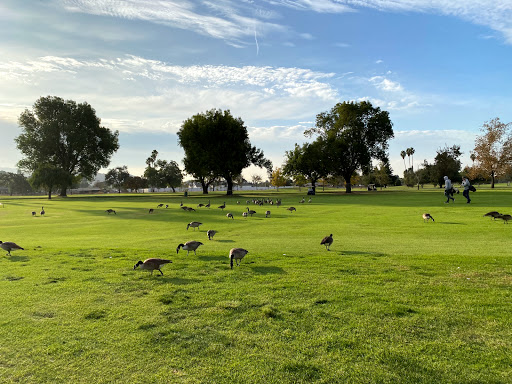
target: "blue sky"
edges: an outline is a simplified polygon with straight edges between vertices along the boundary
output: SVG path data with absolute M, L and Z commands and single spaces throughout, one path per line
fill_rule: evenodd
M 390 141 L 390 161 L 395 174 L 402 175 L 404 168 L 400 150 L 415 147 L 414 162 L 416 166 L 425 159 L 432 163 L 438 148 L 459 144 L 464 152 L 463 163 L 470 164 L 469 154 L 484 122 L 498 117 L 504 122 L 512 122 L 512 0 L 239 0 L 125 0 L 3 0 L 0 5 L 0 132 L 3 144 L 0 154 L 0 169 L 14 170 L 21 156 L 12 140 L 21 133 L 16 119 L 41 96 L 53 95 L 92 104 L 103 125 L 120 132 L 120 150 L 113 156 L 110 167 L 127 165 L 133 175 L 142 175 L 146 159 L 154 148 L 159 151 L 159 158 L 181 162 L 183 153 L 177 142 L 176 133 L 185 119 L 212 108 L 228 109 L 246 123 L 252 144 L 262 149 L 275 166 L 281 166 L 286 151 L 308 140 L 302 133 L 314 124 L 316 114 L 330 110 L 337 102 L 367 100 L 389 112 L 396 137 Z M 252 167 L 244 171 L 245 178 L 264 172 Z

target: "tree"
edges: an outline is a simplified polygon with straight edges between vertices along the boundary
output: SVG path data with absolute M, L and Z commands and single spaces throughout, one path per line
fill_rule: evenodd
M 325 141 L 326 145 L 323 153 L 327 159 L 327 168 L 332 175 L 342 176 L 345 180 L 346 193 L 351 193 L 351 177 L 358 169 L 366 173 L 371 166 L 372 159 L 387 161 L 388 140 L 392 138 L 394 134 L 388 112 L 381 111 L 379 107 L 373 107 L 369 101 L 358 102 L 345 102 L 336 104 L 330 111 L 318 114 L 316 118 L 316 127 L 306 131 L 306 136 L 317 134 Z
M 437 150 L 437 154 L 434 161 L 434 178 L 439 186 L 444 186 L 444 176 L 448 176 L 452 182 L 461 181 L 460 174 L 461 166 L 461 162 L 459 159 L 462 154 L 460 150 L 460 146 L 454 145 L 451 147 L 447 147 L 441 148 Z
M 159 178 L 159 187 L 170 187 L 175 194 L 175 188 L 177 188 L 181 185 L 183 178 L 183 174 L 176 162 L 172 160 L 168 162 L 165 160 L 156 160 L 157 173 Z
M 65 184 L 70 185 L 72 184 L 72 181 L 66 181 L 71 177 L 66 171 L 61 168 L 48 164 L 44 164 L 34 170 L 29 180 L 32 187 L 36 189 L 43 188 L 48 192 L 48 199 L 51 199 L 52 193 L 55 187 Z
M 101 126 L 101 121 L 96 115 L 95 110 L 86 102 L 78 104 L 74 101 L 52 96 L 38 98 L 30 112 L 27 108 L 20 116 L 18 122 L 23 132 L 15 140 L 17 147 L 25 157 L 18 162 L 19 168 L 32 172 L 42 166 L 59 168 L 69 176 L 60 180 L 61 196 L 66 196 L 66 190 L 73 180 L 84 178 L 91 179 L 100 169 L 109 165 L 111 155 L 119 148 L 117 131 L 112 132 L 107 128 Z
M 411 147 L 406 149 L 406 153 L 408 157 L 409 163 L 409 167 L 413 170 L 414 170 L 413 155 L 415 152 L 414 148 Z M 412 158 L 412 166 L 411 163 L 411 156 Z
M 499 118 L 496 118 L 484 123 L 481 129 L 484 135 L 476 137 L 474 150 L 476 166 L 483 173 L 487 173 L 491 178 L 491 188 L 494 188 L 495 182 L 495 176 L 506 173 L 512 164 L 512 135 L 509 129 L 512 125 L 512 123 L 502 123 Z
M 252 164 L 269 169 L 273 168 L 271 162 L 264 158 L 263 152 L 255 147 L 251 146 L 246 128 L 241 118 L 234 118 L 228 110 L 224 111 L 215 109 L 198 114 L 184 121 L 178 133 L 179 144 L 185 151 L 184 163 L 186 172 L 200 180 L 203 186 L 203 193 L 208 193 L 208 182 L 210 183 L 218 177 L 225 178 L 227 185 L 227 195 L 233 195 L 233 179 L 242 173 L 242 170 Z
M 26 194 L 32 192 L 33 190 L 26 177 L 19 171 L 16 173 L 0 171 L 0 187 L 6 188 L 8 192 L 11 196 L 14 194 Z
M 136 192 L 137 193 L 139 189 L 147 188 L 148 184 L 147 179 L 143 178 L 139 176 L 129 176 L 125 183 L 126 188 Z
M 405 161 L 406 151 L 402 150 L 400 154 L 404 162 L 404 173 L 407 169 Z
M 297 174 L 292 177 L 292 178 L 294 185 L 298 186 L 299 187 L 299 191 L 301 191 L 301 187 L 305 185 L 307 183 L 307 179 L 304 175 L 300 174 Z
M 301 146 L 295 143 L 295 149 L 285 152 L 286 159 L 283 168 L 283 174 L 293 177 L 302 176 L 311 182 L 313 191 L 315 190 L 317 181 L 322 177 L 327 176 L 325 149 L 325 143 L 321 137 L 320 137 L 312 143 L 305 143 Z
M 256 186 L 262 182 L 262 177 L 260 175 L 254 174 L 251 177 L 251 182 L 253 186 Z
M 286 184 L 286 178 L 283 173 L 282 174 L 281 168 L 277 168 L 272 172 L 271 181 L 271 185 L 275 186 L 277 191 L 279 187 L 287 185 Z
M 109 170 L 105 176 L 105 180 L 107 184 L 112 186 L 116 188 L 120 194 L 122 188 L 130 176 L 127 166 L 117 167 Z

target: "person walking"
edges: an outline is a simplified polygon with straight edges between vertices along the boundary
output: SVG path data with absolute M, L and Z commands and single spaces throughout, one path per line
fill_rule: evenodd
M 444 176 L 445 184 L 445 189 L 444 193 L 447 198 L 447 201 L 444 203 L 448 204 L 450 200 L 454 201 L 454 198 L 451 196 L 453 195 L 452 190 L 452 185 L 451 180 L 447 177 L 449 176 Z
M 468 205 L 471 201 L 470 196 L 469 198 L 470 187 L 471 185 L 467 177 L 463 177 L 462 184 L 460 185 L 464 188 L 463 195 L 467 200 Z

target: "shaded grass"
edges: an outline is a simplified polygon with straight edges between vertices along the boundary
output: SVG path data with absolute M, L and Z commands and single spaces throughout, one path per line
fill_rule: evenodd
M 5 382 L 67 382 L 306 383 L 315 382 L 344 383 L 507 383 L 511 374 L 510 290 L 512 281 L 509 244 L 511 226 L 481 216 L 488 211 L 510 207 L 511 196 L 508 190 L 479 191 L 470 204 L 443 205 L 442 191 L 434 190 L 344 194 L 328 193 L 315 196 L 312 204 L 298 205 L 302 193 L 262 193 L 283 198 L 283 207 L 253 207 L 258 213 L 252 218 L 242 219 L 245 200 L 253 195 L 192 197 L 185 202 L 189 207 L 210 199 L 215 207 L 225 201 L 236 220 L 229 220 L 219 208 L 186 213 L 178 208 L 182 197 L 170 195 L 77 197 L 49 202 L 35 199 L 10 199 L 0 213 L 1 241 L 15 241 L 27 250 L 0 257 L 0 293 L 3 301 L 0 322 L 0 381 Z M 164 267 L 164 277 L 132 269 L 137 260 L 149 257 L 171 258 L 173 263 Z M 239 245 L 250 251 L 239 267 L 229 270 L 228 249 Z M 193 239 L 203 241 L 197 255 L 176 254 L 177 243 Z M 319 244 L 322 237 L 332 232 L 335 240 L 330 253 Z M 44 205 L 48 217 L 30 217 L 31 207 Z M 146 209 L 169 201 L 171 208 L 148 215 Z M 201 231 L 186 230 L 187 221 L 204 221 Z M 420 215 L 428 210 L 437 222 L 424 224 Z M 213 241 L 207 240 L 206 229 L 219 230 Z M 117 216 L 104 214 L 106 208 L 117 209 Z M 265 220 L 263 211 L 270 208 L 273 217 Z M 290 213 L 283 208 L 294 205 L 298 212 Z

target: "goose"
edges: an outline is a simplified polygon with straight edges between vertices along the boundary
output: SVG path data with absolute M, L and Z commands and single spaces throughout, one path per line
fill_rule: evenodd
M 194 222 L 190 222 L 187 226 L 187 231 L 189 228 L 190 227 L 194 228 L 194 232 L 195 230 L 195 228 L 199 228 L 200 224 L 201 226 L 202 224 L 201 222 L 193 221 Z
M 152 208 L 149 209 L 149 214 L 152 214 L 154 211 L 154 209 Z
M 330 246 L 332 245 L 333 241 L 333 236 L 331 233 L 330 235 L 325 237 L 322 239 L 320 244 L 325 246 L 328 251 L 330 251 Z
M 186 207 L 186 210 L 189 211 L 195 211 L 195 209 L 191 207 Z
M 204 244 L 198 241 L 189 241 L 184 244 L 179 244 L 176 250 L 177 252 L 178 253 L 179 253 L 180 247 L 184 250 L 186 250 L 188 255 L 190 251 L 194 251 L 195 256 L 196 255 L 196 251 L 199 246 L 203 245 Z
M 226 206 L 226 205 L 224 201 L 223 205 L 217 207 L 220 208 L 222 211 Z
M 184 210 L 185 211 L 189 210 L 188 209 L 188 207 L 186 206 L 181 206 L 180 208 Z
M 237 199 L 237 205 L 241 204 L 240 203 L 239 199 L 238 201 Z
M 205 205 L 206 208 L 210 208 L 211 204 L 210 205 L 210 201 L 209 199 L 208 204 Z
M 180 205 L 180 207 L 183 207 L 183 202 L 181 200 Z
M 25 249 L 12 242 L 4 242 L 0 241 L 0 248 L 1 248 L 9 253 L 7 255 L 11 256 L 10 255 L 11 250 L 16 250 L 18 249 L 23 250 Z
M 169 206 L 167 203 L 165 206 L 166 210 Z
M 206 205 L 202 203 L 201 203 L 196 206 L 199 208 L 203 207 Z
M 276 204 L 277 206 L 281 206 L 282 202 L 281 199 L 277 199 Z
M 108 209 L 104 212 L 107 212 L 109 214 L 113 213 L 116 214 L 116 211 L 112 209 Z
M 45 215 L 45 211 L 43 206 L 40 213 L 41 216 L 44 216 Z
M 32 211 L 32 216 L 36 216 L 36 212 L 34 211 Z
M 157 208 L 161 208 L 165 205 L 162 203 L 160 204 L 159 205 L 158 203 Z
M 499 212 L 495 211 L 490 211 L 492 212 L 489 212 L 483 215 L 485 217 L 490 217 L 494 220 L 500 216 L 501 214 Z
M 214 236 L 217 232 L 218 231 L 212 230 L 208 230 L 207 233 L 208 239 L 211 240 L 212 240 Z
M 304 197 L 298 202 L 301 203 L 305 203 L 305 201 Z
M 234 219 L 233 214 L 232 213 L 228 213 L 225 215 L 229 218 Z
M 311 203 L 312 202 L 312 198 L 311 197 L 308 199 L 308 203 Z
M 296 211 L 296 208 L 294 207 L 285 208 L 291 212 Z
M 508 214 L 502 214 L 497 217 L 498 219 L 502 219 L 504 222 L 504 224 L 508 224 L 508 221 L 512 219 L 512 215 Z
M 242 215 L 243 217 L 247 218 L 248 214 L 248 212 L 243 212 Z
M 248 251 L 242 248 L 232 248 L 229 253 L 230 263 L 231 269 L 233 269 L 233 260 L 236 260 L 236 265 L 239 266 L 241 262 L 241 261 L 247 253 L 250 253 Z
M 269 210 L 268 209 L 265 213 L 265 216 L 266 218 L 270 217 L 271 211 Z
M 428 213 L 425 213 L 422 215 L 424 222 L 426 219 L 427 223 L 430 219 L 434 222 L 435 222 L 434 218 Z
M 246 210 L 247 208 L 247 212 L 252 218 L 252 215 L 256 213 L 256 211 L 252 210 L 250 210 L 247 206 Z
M 138 267 L 141 269 L 146 270 L 150 270 L 152 275 L 154 270 L 158 270 L 163 276 L 163 273 L 160 268 L 164 265 L 168 263 L 172 263 L 172 261 L 164 259 L 154 258 L 149 258 L 151 259 L 147 259 L 143 262 L 139 260 L 134 266 L 134 270 Z

